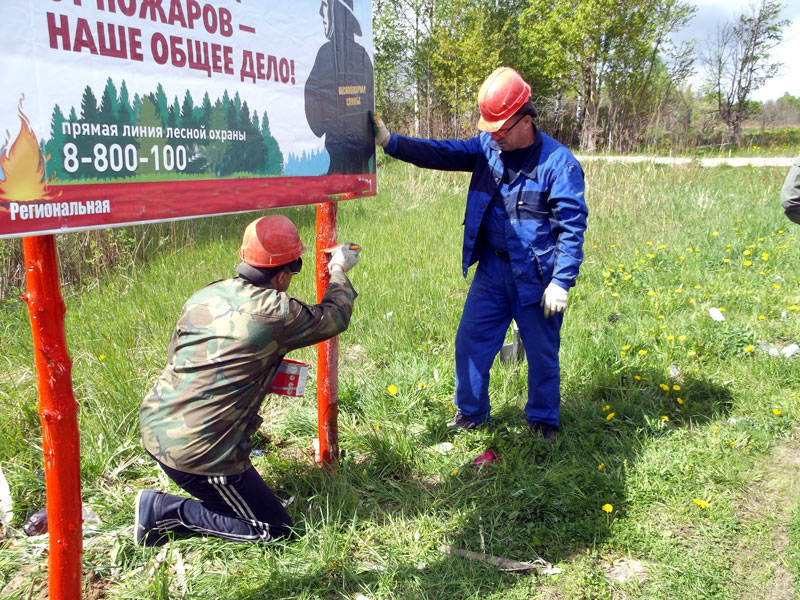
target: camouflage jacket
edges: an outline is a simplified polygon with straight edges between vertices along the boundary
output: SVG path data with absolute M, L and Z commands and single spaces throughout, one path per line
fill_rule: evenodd
M 140 407 L 140 424 L 143 447 L 161 463 L 181 471 L 201 475 L 231 475 L 243 472 L 249 467 L 250 438 L 263 421 L 258 413 L 268 388 L 284 355 L 291 350 L 314 344 L 337 335 L 348 327 L 356 293 L 344 273 L 335 272 L 320 305 L 309 305 L 269 287 L 259 287 L 240 277 L 218 281 L 199 290 L 185 304 L 169 345 L 167 364 Z

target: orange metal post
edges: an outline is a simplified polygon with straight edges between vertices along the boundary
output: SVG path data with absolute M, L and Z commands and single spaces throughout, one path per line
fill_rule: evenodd
M 39 412 L 42 428 L 43 448 L 49 537 L 49 596 L 51 600 L 74 600 L 81 597 L 81 563 L 82 547 L 79 436 L 77 421 L 77 405 L 72 391 L 71 368 L 72 364 L 67 351 L 64 324 L 65 305 L 60 291 L 55 236 L 48 235 L 23 238 L 26 273 L 26 293 L 22 296 L 28 307 L 32 331 L 39 393 Z
M 339 457 L 338 440 L 338 338 L 333 338 L 317 345 L 318 357 L 317 392 L 318 416 L 319 461 L 324 466 L 335 466 Z M 337 232 L 337 204 L 333 202 L 318 204 L 316 214 L 315 267 L 317 302 L 321 301 L 330 279 L 327 267 L 330 256 L 323 250 L 336 244 Z

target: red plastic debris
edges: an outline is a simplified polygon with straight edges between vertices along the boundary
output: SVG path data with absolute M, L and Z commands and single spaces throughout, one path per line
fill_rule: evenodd
M 494 462 L 499 458 L 497 454 L 491 449 L 488 449 L 479 456 L 473 460 L 473 464 L 477 466 L 486 465 L 490 464 Z

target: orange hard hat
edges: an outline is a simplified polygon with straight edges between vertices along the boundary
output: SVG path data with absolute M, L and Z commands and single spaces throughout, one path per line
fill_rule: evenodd
M 306 251 L 306 246 L 302 244 L 297 229 L 290 219 L 281 215 L 269 215 L 257 219 L 250 223 L 245 229 L 239 255 L 244 262 L 255 267 L 275 267 L 285 265 L 299 258 Z
M 491 73 L 479 88 L 478 101 L 481 115 L 477 126 L 481 131 L 494 132 L 500 129 L 505 122 L 509 118 L 527 102 L 531 94 L 531 88 L 514 69 L 507 67 L 500 67 Z

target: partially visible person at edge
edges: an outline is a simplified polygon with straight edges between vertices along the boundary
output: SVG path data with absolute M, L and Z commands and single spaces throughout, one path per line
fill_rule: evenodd
M 794 160 L 786 177 L 780 195 L 782 207 L 787 217 L 794 222 L 800 224 L 800 155 Z
M 512 319 L 517 323 L 528 361 L 528 399 L 524 411 L 532 434 L 552 443 L 560 424 L 560 371 L 559 362 L 560 330 L 570 288 L 574 286 L 583 257 L 582 246 L 588 211 L 584 199 L 584 175 L 579 163 L 567 148 L 535 127 L 537 113 L 532 102 L 530 86 L 512 69 L 504 66 L 493 71 L 479 89 L 479 136 L 466 140 L 440 140 L 418 139 L 390 133 L 380 118 L 372 116 L 376 142 L 383 146 L 386 154 L 425 168 L 472 172 L 466 203 L 462 259 L 464 277 L 471 265 L 478 262 L 455 340 L 455 404 L 458 412 L 448 427 L 470 429 L 490 419 L 489 373 Z
M 184 306 L 169 345 L 167 364 L 140 407 L 141 440 L 145 449 L 175 484 L 193 496 L 196 500 L 154 490 L 141 490 L 135 500 L 134 542 L 148 547 L 165 543 L 167 534 L 213 536 L 235 541 L 268 542 L 289 536 L 293 520 L 250 462 L 251 438 L 262 422 L 258 412 L 285 353 L 314 344 L 338 335 L 348 327 L 356 294 L 345 273 L 356 264 L 359 252 L 343 244 L 334 251 L 329 262 L 330 282 L 321 303 L 312 306 L 286 294 L 294 275 L 299 274 L 305 248 L 292 221 L 282 215 L 269 215 L 251 222 L 245 230 L 235 277 L 211 283 L 191 296 Z

